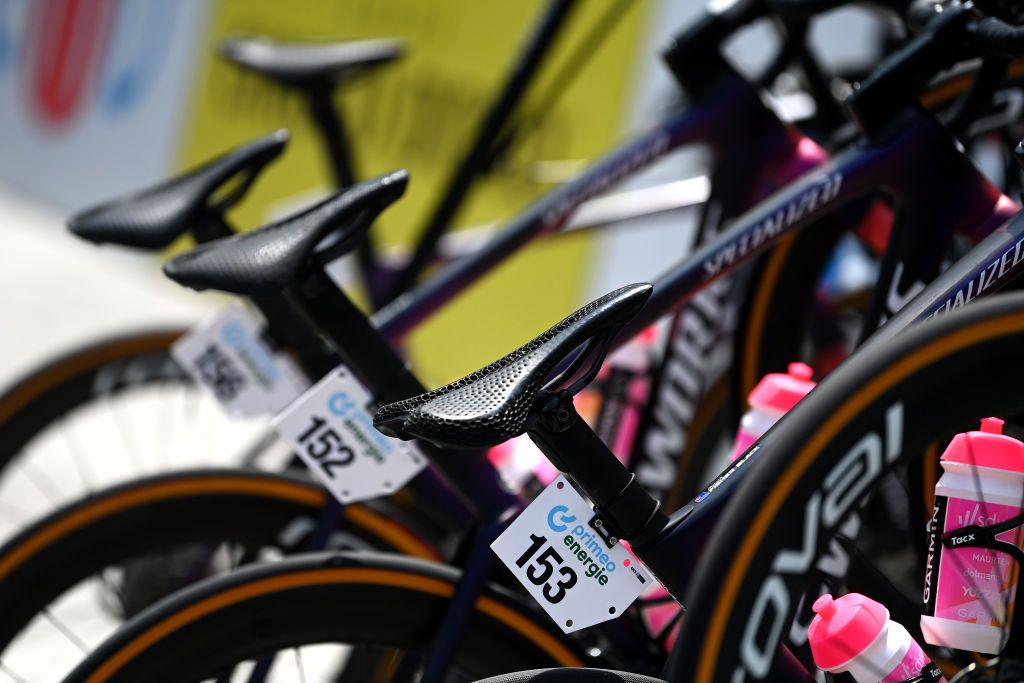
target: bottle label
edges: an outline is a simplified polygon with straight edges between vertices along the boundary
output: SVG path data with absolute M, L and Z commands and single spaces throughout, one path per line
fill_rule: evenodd
M 931 662 L 918 643 L 912 640 L 909 648 L 906 654 L 897 666 L 886 676 L 882 679 L 881 683 L 902 683 L 918 676 Z
M 1021 507 L 966 499 L 937 496 L 933 517 L 929 524 L 929 541 L 924 598 L 924 613 L 930 616 L 962 622 L 1002 628 L 1006 624 L 1007 609 L 1013 602 L 1016 583 L 1016 563 L 1007 553 L 980 547 L 951 548 L 941 546 L 941 536 L 946 532 L 969 526 L 988 527 L 1016 517 L 1021 511 Z M 999 540 L 1020 544 L 1020 529 L 1013 529 L 997 536 Z

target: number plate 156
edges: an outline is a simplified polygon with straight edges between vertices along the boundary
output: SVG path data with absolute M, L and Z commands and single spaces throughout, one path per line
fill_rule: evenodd
M 372 426 L 371 398 L 368 392 L 346 367 L 339 366 L 308 390 L 273 420 L 275 429 L 292 447 L 317 478 L 321 480 L 339 501 L 347 503 L 394 493 L 427 465 L 424 456 L 418 452 L 414 445 L 384 436 Z
M 592 509 L 563 476 L 558 476 L 519 516 L 490 547 L 564 632 L 569 633 L 618 617 L 653 581 L 646 570 L 624 546 L 619 543 L 610 549 L 588 524 L 593 515 Z

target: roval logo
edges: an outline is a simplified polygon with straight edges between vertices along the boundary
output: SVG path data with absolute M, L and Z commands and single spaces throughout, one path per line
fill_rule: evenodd
M 803 510 L 802 539 L 799 548 L 781 548 L 771 562 L 769 572 L 763 579 L 743 630 L 740 647 L 740 661 L 732 676 L 733 683 L 749 680 L 762 680 L 767 676 L 787 622 L 790 607 L 796 605 L 800 596 L 792 595 L 784 577 L 802 578 L 813 568 L 822 531 L 835 530 L 886 467 L 898 457 L 902 449 L 904 407 L 901 401 L 887 408 L 883 430 L 868 432 L 855 443 L 821 480 L 820 488 L 808 498 Z

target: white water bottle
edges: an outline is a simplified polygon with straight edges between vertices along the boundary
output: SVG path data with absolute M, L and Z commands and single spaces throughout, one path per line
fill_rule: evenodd
M 764 376 L 747 398 L 751 408 L 742 417 L 732 452 L 732 459 L 735 460 L 766 433 L 778 420 L 815 387 L 815 382 L 811 380 L 813 369 L 804 363 L 796 362 L 788 364 L 787 373 L 771 373 Z
M 929 537 L 921 622 L 921 628 L 927 643 L 988 654 L 998 654 L 1005 644 L 1013 612 L 1018 566 L 1007 553 L 979 547 L 946 548 L 941 543 L 942 534 L 967 526 L 989 527 L 1021 514 L 1021 502 L 1024 498 L 1024 443 L 1002 433 L 1003 420 L 991 417 L 982 419 L 980 430 L 956 435 L 940 458 L 944 472 L 936 486 L 932 517 L 928 525 Z M 1020 528 L 1003 532 L 998 539 L 1021 545 Z
M 857 683 L 900 683 L 926 673 L 925 681 L 942 681 L 941 675 L 918 644 L 901 624 L 890 619 L 888 609 L 883 605 L 863 595 L 852 593 L 835 599 L 829 594 L 820 596 L 811 607 L 816 614 L 809 627 L 808 638 L 815 664 L 824 671 L 831 673 L 849 673 Z

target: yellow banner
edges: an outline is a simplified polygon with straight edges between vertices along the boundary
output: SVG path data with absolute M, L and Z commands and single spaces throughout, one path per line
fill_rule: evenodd
M 379 243 L 406 243 L 419 233 L 459 157 L 469 145 L 485 109 L 501 87 L 518 50 L 546 1 L 482 2 L 475 0 L 348 0 L 341 2 L 306 0 L 268 3 L 222 0 L 210 15 L 180 165 L 185 168 L 276 128 L 288 127 L 293 135 L 284 158 L 272 165 L 230 219 L 243 228 L 260 226 L 274 206 L 295 197 L 331 188 L 326 155 L 301 97 L 228 63 L 215 54 L 221 39 L 232 34 L 259 34 L 282 40 L 332 40 L 389 37 L 406 41 L 406 56 L 339 90 L 336 100 L 348 121 L 359 178 L 398 168 L 408 168 L 412 178 L 407 196 L 385 213 L 373 232 Z M 616 143 L 629 103 L 648 5 L 630 0 L 582 0 L 570 14 L 568 24 L 514 119 L 528 124 L 501 165 L 476 184 L 455 225 L 468 226 L 509 218 L 546 190 Z M 578 305 L 593 238 L 575 235 L 539 241 L 508 261 L 423 326 L 411 338 L 409 348 L 422 380 L 433 385 L 477 368 L 545 329 Z M 615 5 L 629 5 L 585 60 L 567 88 L 558 84 L 571 55 Z

